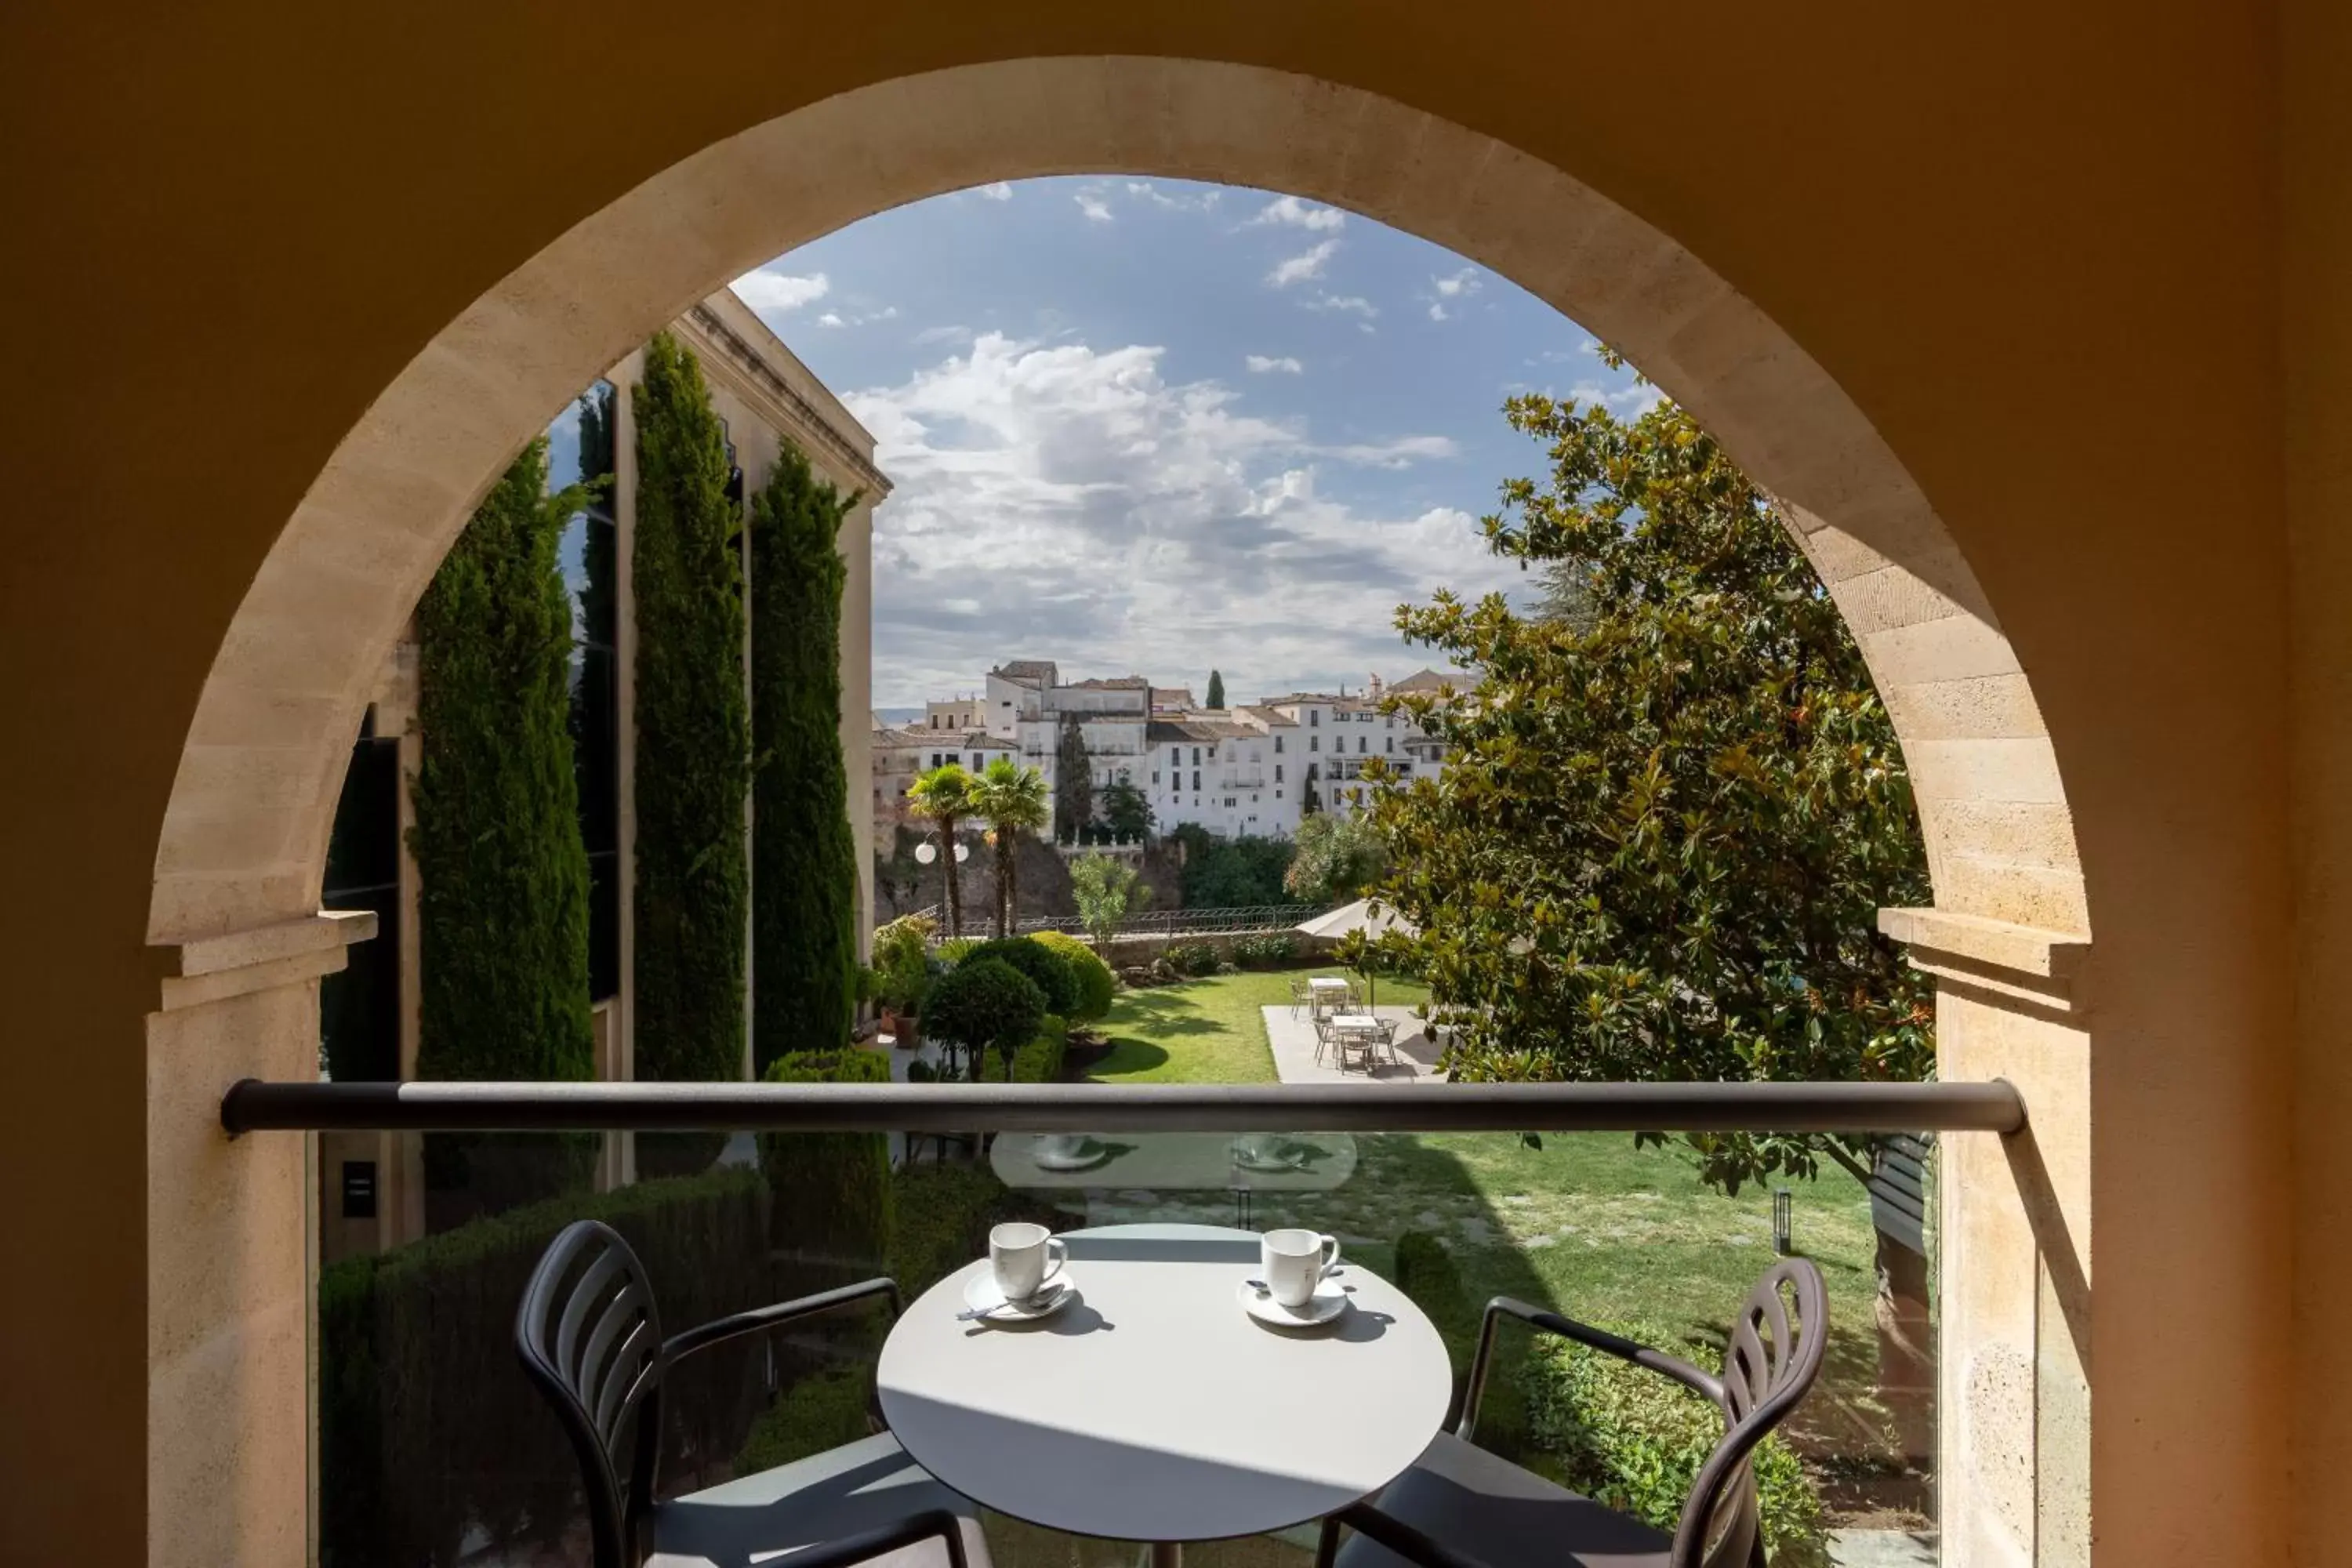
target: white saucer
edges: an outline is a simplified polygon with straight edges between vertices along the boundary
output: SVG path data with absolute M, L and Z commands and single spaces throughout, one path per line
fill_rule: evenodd
M 1349 1296 L 1339 1282 L 1328 1279 L 1318 1285 L 1313 1297 L 1302 1307 L 1292 1309 L 1275 1300 L 1271 1294 L 1262 1294 L 1245 1281 L 1236 1284 L 1236 1299 L 1254 1319 L 1271 1325 L 1288 1328 L 1310 1326 L 1327 1322 L 1339 1316 L 1349 1306 Z
M 1032 1161 L 1042 1169 L 1055 1172 L 1072 1172 L 1084 1170 L 1105 1162 L 1109 1152 L 1106 1146 L 1089 1138 L 1076 1151 L 1055 1153 L 1033 1146 Z
M 968 1309 L 986 1313 L 986 1319 L 973 1321 L 1027 1321 L 1052 1316 L 1077 1298 L 1077 1292 L 1066 1272 L 1055 1277 L 1049 1294 L 1028 1303 L 1008 1302 L 997 1287 L 992 1273 L 983 1268 L 968 1281 L 961 1294 Z
M 1237 1143 L 1233 1150 L 1233 1163 L 1236 1167 L 1247 1171 L 1268 1173 L 1292 1173 L 1304 1169 L 1307 1157 L 1305 1150 L 1293 1145 L 1287 1153 L 1275 1153 L 1255 1157 Z

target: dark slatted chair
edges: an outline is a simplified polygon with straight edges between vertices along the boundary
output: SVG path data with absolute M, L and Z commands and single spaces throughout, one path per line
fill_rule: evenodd
M 1508 1299 L 1496 1299 L 1486 1309 L 1461 1419 L 1453 1434 L 1441 1434 L 1412 1467 L 1375 1498 L 1331 1515 L 1323 1527 L 1317 1568 L 1759 1568 L 1764 1562 L 1752 1451 L 1802 1400 L 1819 1373 L 1826 1342 L 1825 1291 L 1821 1273 L 1808 1259 L 1776 1263 L 1748 1294 L 1733 1326 L 1720 1378 L 1671 1355 Z M 1666 1376 L 1712 1401 L 1725 1417 L 1725 1434 L 1699 1472 L 1672 1536 L 1563 1489 L 1475 1446 L 1473 1434 L 1498 1323 L 1506 1316 Z
M 668 1369 L 684 1357 L 727 1340 L 772 1330 L 877 1295 L 898 1307 L 896 1283 L 880 1279 L 726 1317 L 663 1340 L 655 1302 L 640 1260 L 621 1236 L 602 1223 L 580 1220 L 556 1237 L 532 1272 L 518 1311 L 515 1343 L 526 1372 L 555 1410 L 581 1468 L 595 1568 L 730 1568 L 788 1552 L 794 1568 L 990 1568 L 973 1507 L 921 1469 L 888 1435 L 875 1436 L 803 1460 L 665 1501 L 656 1501 L 661 1392 Z

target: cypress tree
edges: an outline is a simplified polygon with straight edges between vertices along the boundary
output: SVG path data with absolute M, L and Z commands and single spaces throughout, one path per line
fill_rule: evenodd
M 834 1050 L 846 1044 L 855 1023 L 858 882 L 840 728 L 839 638 L 845 564 L 835 545 L 839 529 L 856 500 L 815 479 L 804 455 L 786 447 L 751 506 L 753 810 L 754 1050 L 760 1070 L 786 1052 Z
M 638 472 L 633 564 L 636 615 L 635 710 L 635 1050 L 637 1078 L 648 1080 L 731 1080 L 742 1077 L 748 864 L 744 838 L 750 757 L 742 666 L 744 628 L 738 509 L 728 495 L 730 471 L 724 434 L 694 356 L 665 332 L 646 345 L 643 378 L 634 390 Z
M 1223 710 L 1225 706 L 1225 689 L 1221 671 L 1213 669 L 1210 675 L 1207 688 L 1205 706 L 1211 710 Z
M 1062 721 L 1058 738 L 1054 794 L 1055 828 L 1057 840 L 1077 842 L 1094 823 L 1091 759 L 1085 744 L 1081 724 L 1076 717 L 1066 715 Z
M 411 781 L 415 821 L 407 837 L 420 873 L 419 1076 L 434 1079 L 579 1080 L 592 1076 L 587 859 L 581 831 L 570 722 L 571 603 L 558 567 L 558 542 L 570 514 L 588 500 L 581 487 L 546 496 L 546 444 L 534 440 L 491 489 L 418 603 L 421 766 Z M 573 1142 L 462 1135 L 427 1141 L 427 1185 L 463 1191 L 467 1205 L 495 1210 L 544 1195 L 585 1179 L 584 1150 Z

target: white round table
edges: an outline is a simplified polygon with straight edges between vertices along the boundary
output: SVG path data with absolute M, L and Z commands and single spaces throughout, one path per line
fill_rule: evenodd
M 1153 1543 L 1155 1563 L 1173 1563 L 1180 1542 L 1260 1533 L 1304 1523 L 1380 1490 L 1421 1455 L 1443 1423 L 1452 1386 L 1447 1352 L 1433 1325 L 1398 1289 L 1342 1258 L 1352 1308 L 1328 1326 L 1271 1329 L 1250 1318 L 1234 1298 L 1238 1282 L 1259 1273 L 1256 1233 L 1192 1225 L 1134 1225 L 1067 1232 L 1068 1276 L 1081 1298 L 1052 1317 L 1020 1325 L 959 1321 L 967 1280 L 989 1268 L 984 1258 L 947 1278 L 910 1305 L 891 1331 L 877 1368 L 881 1406 L 894 1435 L 916 1461 L 968 1499 L 1016 1519 L 1076 1534 Z

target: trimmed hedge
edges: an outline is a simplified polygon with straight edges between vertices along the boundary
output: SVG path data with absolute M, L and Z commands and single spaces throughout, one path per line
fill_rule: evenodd
M 1108 963 L 1086 942 L 1066 932 L 1040 932 L 1027 938 L 1063 957 L 1069 964 L 1078 983 L 1079 997 L 1076 1006 L 1065 1012 L 1072 1022 L 1090 1022 L 1105 1016 L 1115 1000 L 1117 980 Z
M 1048 1012 L 1066 1016 L 1078 1009 L 1083 999 L 1082 984 L 1072 964 L 1060 952 L 1028 936 L 988 940 L 969 950 L 954 961 L 958 964 L 992 960 L 1001 961 L 1028 977 L 1044 993 Z
M 318 1287 L 320 1557 L 331 1568 L 449 1568 L 474 1528 L 499 1551 L 559 1540 L 573 1521 L 578 1483 L 577 1467 L 554 1416 L 523 1374 L 513 1350 L 512 1323 L 526 1279 L 553 1236 L 576 1218 L 599 1218 L 620 1231 L 646 1263 L 667 1333 L 770 1300 L 768 1186 L 758 1172 L 740 1169 L 548 1201 L 481 1220 L 393 1251 L 342 1260 L 320 1271 Z M 736 1453 L 758 1410 L 757 1343 L 718 1346 L 696 1358 L 695 1397 L 665 1401 L 666 1467 L 671 1477 L 708 1471 Z
M 1062 1017 L 1049 1015 L 1044 1021 L 1036 1037 L 1015 1051 L 1009 1074 L 1012 1082 L 1051 1083 L 1062 1080 L 1066 1053 L 1066 1023 Z
M 874 1276 L 888 1258 L 894 1213 L 887 1135 L 880 1132 L 795 1132 L 761 1134 L 758 1141 L 761 1166 L 771 1186 L 772 1235 L 782 1263 L 792 1262 L 781 1284 L 785 1295 L 794 1296 Z M 846 1047 L 835 1051 L 789 1054 L 776 1058 L 762 1076 L 770 1083 L 889 1082 L 890 1061 L 879 1052 Z
M 1699 1468 L 1723 1436 L 1723 1418 L 1712 1403 L 1655 1373 L 1544 1335 L 1536 1343 L 1517 1380 L 1527 1394 L 1533 1441 L 1558 1459 L 1565 1484 L 1601 1503 L 1672 1531 Z M 1815 1568 L 1827 1563 L 1827 1535 L 1818 1490 L 1785 1436 L 1775 1432 L 1753 1451 L 1764 1544 L 1775 1568 Z M 1597 1323 L 1607 1331 L 1680 1355 L 1702 1367 L 1720 1365 L 1722 1347 L 1696 1342 L 1653 1322 Z
M 803 1379 L 784 1393 L 756 1421 L 733 1466 L 736 1475 L 748 1475 L 801 1459 L 869 1436 L 868 1371 L 857 1366 L 838 1366 Z
M 898 1218 L 889 1271 L 909 1302 L 959 1268 L 987 1254 L 989 1230 L 1003 1220 L 1030 1216 L 1016 1212 L 1020 1202 L 986 1165 L 934 1163 L 902 1168 L 894 1178 Z
M 758 983 L 753 991 L 754 1061 L 761 1068 L 791 1050 L 830 1050 L 847 1042 L 856 1023 L 859 883 L 841 733 L 840 630 L 846 567 L 835 541 L 855 500 L 815 478 L 804 455 L 786 445 L 753 501 L 751 521 L 751 705 L 753 826 L 752 934 Z
M 695 357 L 665 331 L 645 348 L 643 378 L 634 390 L 638 473 L 633 562 L 638 634 L 635 670 L 635 1048 L 637 1079 L 662 1081 L 727 1081 L 743 1075 L 748 882 L 744 817 L 750 782 L 749 720 L 742 666 L 745 630 L 739 542 L 741 517 L 730 495 L 730 469 L 725 437 Z M 688 1134 L 639 1138 L 640 1169 L 660 1171 L 708 1163 L 721 1141 Z

